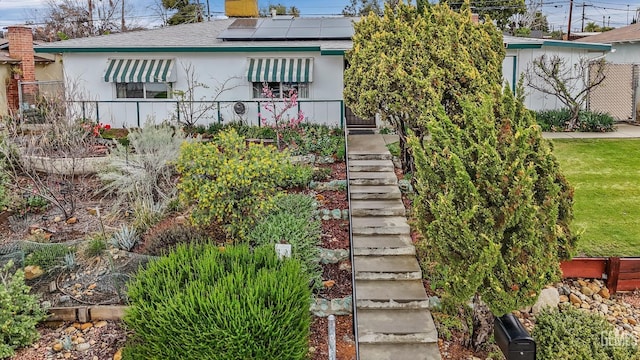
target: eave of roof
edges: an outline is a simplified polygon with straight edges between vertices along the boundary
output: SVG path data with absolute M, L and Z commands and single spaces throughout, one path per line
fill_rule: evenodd
M 538 49 L 544 47 L 552 47 L 569 48 L 584 49 L 594 51 L 611 51 L 611 46 L 610 44 L 567 41 L 558 40 L 536 39 L 530 39 L 526 38 L 521 40 L 518 38 L 505 36 L 504 39 L 506 49 Z

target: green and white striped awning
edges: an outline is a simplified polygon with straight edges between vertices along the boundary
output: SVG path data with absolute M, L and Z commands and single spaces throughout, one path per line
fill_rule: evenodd
M 249 58 L 248 77 L 248 82 L 312 82 L 313 66 L 313 58 Z
M 105 82 L 129 83 L 130 82 L 175 82 L 174 60 L 170 59 L 109 59 L 107 68 L 104 75 Z

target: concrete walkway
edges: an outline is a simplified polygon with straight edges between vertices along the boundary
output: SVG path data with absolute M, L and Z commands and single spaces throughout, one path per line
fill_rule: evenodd
M 351 201 L 351 224 L 353 236 L 356 317 L 360 360 L 441 360 L 437 342 L 437 334 L 431 314 L 428 309 L 428 299 L 422 283 L 422 275 L 410 236 L 410 231 L 390 154 L 386 147 L 383 135 L 348 135 L 349 190 Z
M 610 138 L 614 139 L 617 138 L 640 138 L 640 126 L 636 125 L 632 125 L 624 123 L 615 125 L 616 131 L 603 133 L 581 132 L 544 132 L 543 136 L 548 139 L 587 139 Z

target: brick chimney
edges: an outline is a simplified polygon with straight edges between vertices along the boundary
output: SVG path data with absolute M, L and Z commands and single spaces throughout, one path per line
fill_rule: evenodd
M 31 28 L 23 26 L 8 26 L 8 33 L 9 56 L 14 59 L 19 60 L 18 64 L 14 65 L 19 71 L 13 74 L 8 85 L 7 93 L 9 109 L 12 111 L 18 110 L 19 104 L 18 85 L 18 81 L 31 82 L 35 82 L 35 66 L 33 42 L 33 37 Z M 24 93 L 30 93 L 34 94 L 37 90 L 36 86 L 26 86 L 23 90 Z

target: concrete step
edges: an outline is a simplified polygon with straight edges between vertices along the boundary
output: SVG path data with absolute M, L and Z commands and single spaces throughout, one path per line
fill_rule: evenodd
M 352 229 L 352 233 L 355 235 L 386 235 L 390 234 L 397 235 L 410 235 L 410 228 L 405 217 L 359 217 L 353 216 L 351 221 Z
M 378 186 L 370 185 L 353 185 L 349 187 L 350 196 L 352 200 L 377 199 L 375 200 L 392 199 L 401 199 L 401 192 L 397 185 L 382 185 Z
M 415 256 L 416 252 L 409 235 L 353 235 L 352 239 L 354 255 L 385 255 L 389 256 L 406 255 L 410 255 Z
M 402 256 L 354 256 L 354 268 L 356 280 L 418 280 L 422 279 L 422 272 L 418 262 L 415 256 L 406 255 Z
M 384 185 L 397 185 L 398 182 L 395 173 L 391 172 L 349 172 L 349 185 L 371 185 L 375 186 Z
M 359 343 L 379 343 L 386 342 L 390 343 L 417 342 L 427 343 L 430 342 L 437 342 L 437 331 L 431 315 L 429 311 L 424 309 L 363 309 L 357 312 L 358 322 L 358 329 Z
M 360 360 L 441 360 L 438 346 L 437 343 L 400 344 L 359 344 L 359 356 Z
M 391 199 L 389 200 L 352 200 L 350 209 L 352 216 L 406 216 L 406 210 L 403 203 L 400 199 Z
M 375 172 L 387 171 L 394 172 L 394 163 L 390 160 L 352 160 L 348 162 L 349 171 L 353 171 L 358 172 L 362 171 Z
M 424 308 L 429 308 L 428 298 L 422 284 L 422 280 L 356 280 L 355 288 L 356 290 L 357 308 L 375 308 L 379 309 L 384 308 L 403 308 L 407 309 Z
M 392 160 L 392 156 L 389 152 L 373 153 L 361 152 L 353 151 L 350 148 L 348 155 L 348 161 L 361 160 Z

